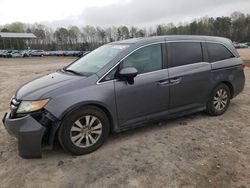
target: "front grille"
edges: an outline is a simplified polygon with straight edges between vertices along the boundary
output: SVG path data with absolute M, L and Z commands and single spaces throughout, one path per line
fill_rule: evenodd
M 11 116 L 12 118 L 15 117 L 17 110 L 21 102 L 21 101 L 16 100 L 18 99 L 12 98 L 10 102 L 10 106 Z

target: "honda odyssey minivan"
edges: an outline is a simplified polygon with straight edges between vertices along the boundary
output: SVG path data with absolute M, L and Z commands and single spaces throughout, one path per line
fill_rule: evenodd
M 46 144 L 52 148 L 54 141 L 58 137 L 59 142 L 64 150 L 73 154 L 78 155 L 90 153 L 100 147 L 111 132 L 118 132 L 140 126 L 150 121 L 159 121 L 200 111 L 205 111 L 210 115 L 215 116 L 223 114 L 227 109 L 231 99 L 237 95 L 243 90 L 245 82 L 244 69 L 245 65 L 229 39 L 217 37 L 201 36 L 161 36 L 155 37 L 131 39 L 112 43 L 102 46 L 65 67 L 55 72 L 31 81 L 19 88 L 12 98 L 10 104 L 10 112 L 6 113 L 3 119 L 4 126 L 10 134 L 15 136 L 18 141 L 19 155 L 24 158 L 34 158 L 41 157 L 42 145 Z

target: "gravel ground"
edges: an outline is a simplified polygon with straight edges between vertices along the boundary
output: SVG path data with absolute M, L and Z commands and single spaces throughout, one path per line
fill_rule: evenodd
M 23 159 L 18 156 L 16 140 L 7 134 L 1 122 L 0 125 L 0 187 L 54 187 L 68 187 L 132 187 L 155 187 L 214 187 L 225 188 L 250 187 L 250 107 L 250 84 L 249 79 L 250 69 L 246 68 L 245 72 L 247 79 L 244 91 L 232 101 L 228 110 L 224 115 L 217 117 L 209 117 L 204 112 L 156 124 L 149 124 L 144 127 L 117 134 L 111 135 L 105 144 L 97 152 L 82 156 L 72 156 L 64 153 L 58 144 L 53 151 L 43 150 L 43 159 Z M 8 110 L 10 98 L 18 87 L 29 80 L 38 76 L 46 74 L 66 65 L 74 59 L 71 58 L 44 58 L 12 59 L 0 59 L 0 117 Z M 244 58 L 250 57 L 250 51 L 244 51 Z

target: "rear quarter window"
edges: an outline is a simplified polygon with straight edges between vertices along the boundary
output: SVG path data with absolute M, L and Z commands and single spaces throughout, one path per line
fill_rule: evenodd
M 173 43 L 168 43 L 167 48 L 168 53 L 170 61 L 169 63 L 169 67 L 173 67 L 185 65 L 202 62 L 203 60 L 203 58 L 201 44 L 200 42 L 171 42 Z
M 236 57 L 224 46 L 225 45 L 214 43 L 207 43 L 207 47 L 209 56 L 209 60 L 210 62 L 214 62 L 228 59 Z

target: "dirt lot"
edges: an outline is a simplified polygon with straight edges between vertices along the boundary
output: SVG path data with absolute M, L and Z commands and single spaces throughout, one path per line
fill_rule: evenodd
M 8 135 L 0 122 L 0 187 L 67 187 L 141 187 L 145 188 L 150 187 L 214 187 L 225 188 L 250 187 L 250 79 L 250 69 L 246 68 L 247 83 L 244 92 L 231 101 L 230 109 L 223 115 L 218 117 L 208 117 L 204 112 L 157 124 L 151 124 L 138 129 L 112 135 L 104 145 L 94 153 L 83 156 L 71 156 L 64 153 L 58 145 L 54 151 L 43 151 L 43 158 L 26 160 L 18 157 L 16 140 Z M 20 85 L 33 78 L 53 71 L 71 62 L 72 58 L 31 58 L 27 59 L 0 59 L 0 118 L 9 107 L 9 100 L 15 91 Z M 250 49 L 241 51 L 245 59 L 250 59 Z

